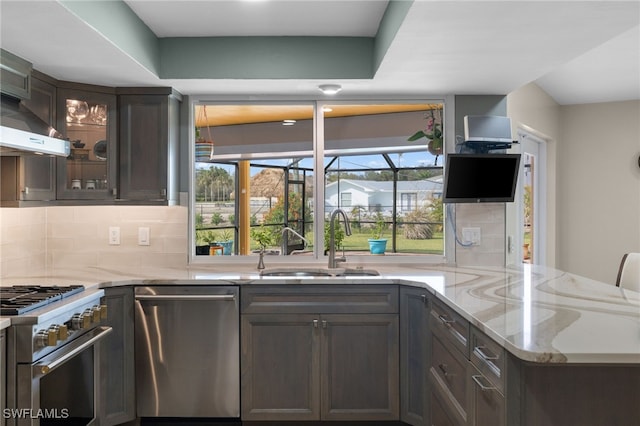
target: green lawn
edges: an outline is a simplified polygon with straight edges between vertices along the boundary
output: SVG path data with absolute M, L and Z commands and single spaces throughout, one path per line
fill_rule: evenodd
M 444 241 L 442 233 L 435 233 L 434 238 L 422 240 L 407 239 L 399 232 L 396 241 L 396 248 L 398 253 L 434 254 L 443 254 L 444 250 Z M 345 251 L 369 251 L 368 240 L 371 235 L 367 232 L 362 232 L 354 231 L 353 235 L 346 237 L 343 241 Z M 392 245 L 391 234 L 383 236 L 388 239 L 387 244 L 387 252 L 391 252 Z
M 401 232 L 397 234 L 396 247 L 397 253 L 414 254 L 444 254 L 444 241 L 442 232 L 433 233 L 435 238 L 419 240 L 405 238 Z M 368 240 L 371 234 L 366 230 L 361 231 L 354 229 L 352 235 L 344 238 L 343 243 L 345 251 L 369 251 Z M 383 236 L 388 239 L 386 251 L 391 254 L 392 246 L 391 235 L 388 233 Z M 252 239 L 251 244 L 251 249 L 255 250 L 259 247 Z M 313 245 L 313 234 L 307 234 L 306 237 L 310 240 L 310 244 Z M 279 249 L 279 247 L 274 246 L 273 249 Z

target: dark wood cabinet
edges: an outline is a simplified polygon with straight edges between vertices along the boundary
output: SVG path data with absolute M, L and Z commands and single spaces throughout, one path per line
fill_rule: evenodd
M 0 87 L 2 93 L 20 99 L 28 99 L 30 96 L 30 92 L 32 64 L 25 60 L 3 49 L 0 49 L 0 64 L 3 64 L 0 68 Z
M 57 130 L 72 142 L 71 155 L 64 159 L 59 158 L 57 162 L 57 200 L 113 200 L 117 190 L 117 173 L 118 159 L 117 152 L 116 97 L 114 89 L 72 84 L 66 84 L 63 88 L 58 87 L 57 105 L 58 125 Z
M 21 182 L 20 186 L 21 194 L 20 199 L 26 201 L 47 201 L 56 199 L 56 159 L 51 157 L 39 156 L 26 156 L 20 160 L 24 162 L 21 174 Z M 55 85 L 37 77 L 38 73 L 34 73 L 31 79 L 31 98 L 27 100 L 22 100 L 23 104 L 44 121 L 54 127 L 56 127 L 56 89 Z
M 471 418 L 469 424 L 475 426 L 506 426 L 506 407 L 505 398 L 496 385 L 488 380 L 474 365 L 470 364 L 469 369 L 471 393 Z
M 242 371 L 241 395 L 243 420 L 298 421 L 308 420 L 379 421 L 399 419 L 399 352 L 397 286 L 279 286 L 242 289 L 241 323 L 242 327 L 241 359 Z M 353 301 L 357 312 L 363 309 L 363 304 L 378 306 L 367 313 L 337 313 L 350 311 L 349 300 Z M 377 299 L 383 303 L 371 303 Z
M 134 306 L 133 287 L 126 287 L 106 288 L 102 303 L 107 306 L 107 317 L 104 321 L 105 325 L 111 326 L 113 330 L 101 344 L 101 368 L 103 404 L 105 416 L 101 421 L 101 425 L 117 425 L 133 420 L 136 416 L 135 408 L 134 339 Z
M 317 315 L 304 314 L 255 314 L 241 316 L 242 347 L 241 352 L 241 373 L 242 405 L 241 415 L 244 420 L 316 420 L 320 418 L 320 338 Z
M 30 155 L 22 156 L 2 156 L 2 191 L 1 198 L 3 206 L 13 206 L 26 205 L 30 202 L 51 201 L 56 199 L 56 159 L 50 156 Z M 39 79 L 40 73 L 35 72 L 30 78 L 31 95 L 30 99 L 24 99 L 20 102 L 43 121 L 55 128 L 56 120 L 56 87 L 43 74 Z
M 25 201 L 57 202 L 61 204 L 114 204 L 178 204 L 179 184 L 179 144 L 181 95 L 169 87 L 156 88 L 108 87 L 56 80 L 31 68 L 30 64 L 2 49 L 2 92 L 11 96 L 21 98 L 24 105 L 71 142 L 71 154 L 65 159 L 37 156 L 24 156 L 2 159 L 2 181 L 0 201 L 3 206 L 20 206 Z
M 429 293 L 425 289 L 406 287 L 402 286 L 400 290 L 400 381 L 402 398 L 401 403 L 401 420 L 406 423 L 415 426 L 425 425 L 427 421 L 430 402 L 429 400 L 427 371 L 430 354 L 429 349 L 430 334 L 428 326 L 430 301 Z
M 119 94 L 119 137 L 120 151 L 119 176 L 120 188 L 119 199 L 125 202 L 133 201 L 163 204 L 176 204 L 178 196 L 177 169 L 180 96 L 170 89 L 158 89 L 154 92 L 167 92 L 158 94 Z
M 399 391 L 398 368 L 399 362 L 398 339 L 398 316 L 394 314 L 336 314 L 320 316 L 321 342 L 321 391 L 322 397 L 321 420 L 397 420 L 399 416 Z

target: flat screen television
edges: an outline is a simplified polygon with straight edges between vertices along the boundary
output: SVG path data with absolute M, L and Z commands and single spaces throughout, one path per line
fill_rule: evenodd
M 514 200 L 520 161 L 520 154 L 448 154 L 446 158 L 443 203 L 510 202 Z

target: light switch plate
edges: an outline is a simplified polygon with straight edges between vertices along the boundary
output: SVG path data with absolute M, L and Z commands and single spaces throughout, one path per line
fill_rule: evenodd
M 148 227 L 139 227 L 138 230 L 138 245 L 143 246 L 149 246 L 150 244 L 150 232 Z
M 109 245 L 120 245 L 120 227 L 114 227 L 109 227 Z

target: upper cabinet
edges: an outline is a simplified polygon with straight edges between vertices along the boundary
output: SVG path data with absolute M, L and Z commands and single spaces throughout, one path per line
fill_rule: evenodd
M 158 89 L 148 89 L 141 93 L 141 89 L 119 89 L 119 156 L 120 160 L 119 169 L 120 193 L 119 198 L 122 202 L 149 204 L 175 204 L 178 197 L 178 175 L 177 171 L 179 140 L 179 112 L 181 97 L 170 89 L 162 88 Z
M 32 64 L 22 59 L 3 49 L 0 49 L 0 62 L 2 65 L 0 69 L 1 93 L 20 99 L 28 99 L 30 96 L 30 91 Z
M 57 97 L 58 131 L 72 142 L 71 154 L 67 159 L 58 159 L 57 198 L 63 200 L 111 200 L 117 192 L 116 180 L 118 161 L 117 152 L 116 97 L 115 93 L 102 92 L 71 88 L 59 88 Z
M 50 156 L 32 155 L 22 156 L 2 156 L 1 160 L 2 188 L 0 192 L 0 205 L 5 206 L 20 206 L 43 202 L 47 203 L 56 199 L 56 159 Z M 47 124 L 56 127 L 56 87 L 49 78 L 35 71 L 30 78 L 30 98 L 21 100 L 22 104 Z
M 52 126 L 71 142 L 71 154 L 66 158 L 58 158 L 35 156 L 2 156 L 2 184 L 0 188 L 0 205 L 5 206 L 20 206 L 32 201 L 65 204 L 174 204 L 178 202 L 179 172 L 179 122 L 182 96 L 171 88 L 117 88 L 59 81 L 32 69 L 31 64 L 0 48 L 2 94 L 21 99 L 23 105 Z

